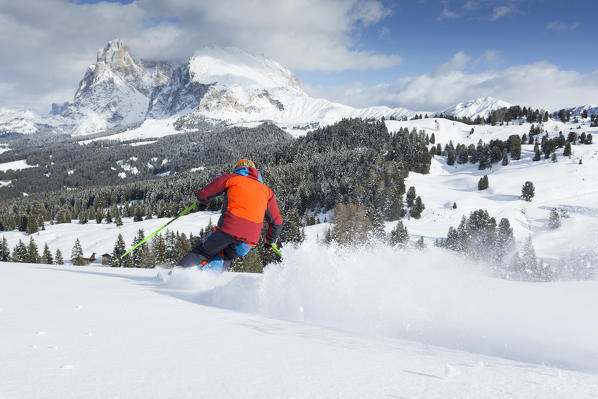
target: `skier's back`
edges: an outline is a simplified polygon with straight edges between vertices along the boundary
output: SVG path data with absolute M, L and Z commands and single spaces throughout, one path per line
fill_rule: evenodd
M 219 195 L 224 194 L 222 213 L 217 226 L 205 239 L 191 250 L 178 264 L 183 267 L 196 266 L 216 269 L 229 268 L 235 258 L 244 256 L 252 250 L 259 240 L 265 217 L 269 224 L 268 230 L 265 240 L 267 246 L 275 243 L 281 231 L 283 222 L 273 191 L 263 183 L 261 175 L 251 160 L 243 159 L 235 164 L 235 172 L 218 177 L 212 182 L 198 191 L 197 196 L 201 204 L 204 208 L 211 199 Z

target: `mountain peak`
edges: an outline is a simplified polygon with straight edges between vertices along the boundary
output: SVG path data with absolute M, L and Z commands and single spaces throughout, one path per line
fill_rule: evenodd
M 512 106 L 512 104 L 506 102 L 489 96 L 487 96 L 459 103 L 441 112 L 446 115 L 451 115 L 460 118 L 467 118 L 474 119 L 478 117 L 487 117 L 491 111 L 498 109 Z
M 133 74 L 139 71 L 139 67 L 138 62 L 135 61 L 131 55 L 129 48 L 125 45 L 123 41 L 119 39 L 113 39 L 103 48 L 98 50 L 97 59 L 97 64 L 102 64 L 114 71 L 124 74 Z
M 219 83 L 223 85 L 234 85 L 246 87 L 266 89 L 281 87 L 289 87 L 294 89 L 301 90 L 299 80 L 293 75 L 291 71 L 277 62 L 262 55 L 254 55 L 235 47 L 223 47 L 211 45 L 197 50 L 189 61 L 194 81 L 204 84 Z

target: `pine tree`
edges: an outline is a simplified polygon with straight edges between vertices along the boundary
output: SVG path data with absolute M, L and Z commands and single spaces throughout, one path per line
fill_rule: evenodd
M 63 265 L 64 263 L 63 257 L 61 252 L 59 248 L 58 250 L 57 248 L 54 260 L 56 265 Z
M 101 224 L 103 219 L 103 213 L 101 209 L 98 209 L 94 211 L 95 215 L 94 216 L 95 219 L 97 224 Z
M 568 157 L 572 156 L 571 155 L 571 144 L 568 142 L 567 142 L 564 149 L 563 156 Z
M 180 259 L 186 255 L 191 249 L 191 245 L 185 233 L 180 234 L 177 232 L 175 244 L 175 249 L 177 256 L 178 259 Z
M 72 249 L 71 258 L 72 265 L 77 266 L 81 266 L 85 265 L 85 262 L 83 258 L 83 252 L 79 239 L 77 238 L 74 245 Z
M 533 246 L 531 234 L 526 241 L 522 249 L 521 260 L 521 266 L 523 275 L 522 277 L 526 279 L 537 279 L 539 275 L 538 261 L 536 255 L 535 250 Z
M 303 225 L 300 217 L 296 209 L 292 209 L 287 213 L 281 234 L 280 239 L 281 243 L 288 243 L 294 246 L 298 246 L 305 240 L 305 235 Z
M 379 210 L 370 210 L 371 223 L 372 227 L 372 238 L 377 242 L 384 241 L 386 235 L 382 216 Z
M 548 224 L 550 229 L 558 229 L 561 225 L 560 215 L 559 214 L 556 208 L 552 208 L 552 209 L 550 213 L 549 220 Z
M 421 214 L 425 208 L 425 207 L 420 196 L 417 196 L 415 203 L 411 210 L 410 215 L 412 217 L 418 220 L 421 216 Z
M 141 206 L 136 206 L 133 220 L 134 222 L 138 222 L 143 220 L 143 217 L 142 210 Z
M 506 151 L 506 149 L 503 153 L 502 160 L 502 164 L 503 166 L 507 166 L 509 164 L 509 160 L 508 155 Z
M 25 262 L 30 263 L 40 263 L 41 259 L 39 254 L 39 250 L 37 245 L 33 237 L 30 237 L 30 239 L 27 252 L 27 256 Z
M 406 199 L 408 207 L 413 207 L 414 201 L 416 197 L 416 191 L 414 186 L 410 186 L 407 192 Z
M 120 212 L 117 212 L 114 220 L 116 225 L 117 226 L 119 227 L 123 225 L 123 222 L 121 217 Z
M 424 238 L 425 237 L 421 236 L 420 237 L 416 242 L 416 248 L 420 250 L 422 250 L 426 248 L 425 241 L 424 243 Z
M 18 243 L 15 247 L 12 252 L 12 261 L 14 262 L 21 263 L 25 262 L 28 257 L 27 250 L 27 246 L 19 239 Z
M 401 246 L 405 246 L 409 241 L 409 235 L 407 229 L 400 220 L 390 233 L 390 244 L 394 246 L 397 245 Z
M 510 145 L 511 159 L 515 160 L 519 160 L 520 159 L 521 151 L 521 140 L 518 134 L 514 135 L 511 135 L 509 138 Z
M 447 165 L 451 166 L 454 165 L 456 158 L 455 152 L 451 149 L 449 149 L 447 157 Z
M 502 218 L 499 223 L 496 234 L 495 257 L 497 262 L 501 263 L 503 258 L 509 253 L 515 250 L 515 245 L 513 231 L 507 218 Z
M 33 216 L 29 216 L 27 219 L 26 231 L 28 235 L 30 235 L 38 232 L 39 230 L 39 225 L 36 219 L 37 218 Z
M 44 246 L 41 262 L 45 264 L 53 264 L 54 260 L 54 259 L 51 252 L 50 251 L 47 243 L 45 243 Z
M 535 188 L 532 182 L 530 181 L 526 181 L 523 186 L 522 189 L 522 197 L 525 201 L 530 202 L 531 202 L 535 194 Z
M 130 258 L 128 257 L 121 259 L 120 258 L 126 251 L 126 244 L 122 235 L 123 234 L 119 234 L 112 253 L 113 260 L 118 260 L 117 262 L 113 262 L 113 266 L 129 267 L 128 262 Z
M 152 243 L 152 253 L 154 257 L 156 265 L 167 265 L 166 250 L 166 244 L 163 236 L 160 234 L 153 238 Z
M 6 262 L 10 261 L 10 249 L 8 245 L 7 239 L 3 236 L 2 239 L 0 246 L 0 261 L 2 262 Z
M 145 243 L 138 247 L 132 252 L 129 255 L 131 258 L 132 267 L 139 267 L 150 268 L 155 266 L 153 260 L 149 246 Z M 132 242 L 131 247 L 132 248 L 142 242 L 145 238 L 143 229 L 139 229 L 137 235 Z M 186 241 L 186 236 L 183 235 Z
M 478 185 L 478 190 L 484 190 L 488 188 L 489 186 L 489 182 L 488 177 L 489 176 L 485 175 L 479 180 Z

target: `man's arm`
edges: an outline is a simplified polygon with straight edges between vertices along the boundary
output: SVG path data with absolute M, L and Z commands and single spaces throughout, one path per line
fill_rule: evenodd
M 230 177 L 234 175 L 224 175 L 217 178 L 209 184 L 202 188 L 197 192 L 197 197 L 201 204 L 201 205 L 205 205 L 213 198 L 223 193 L 226 189 L 226 183 Z
M 267 204 L 267 209 L 265 215 L 269 224 L 268 231 L 266 235 L 266 244 L 272 244 L 276 242 L 281 232 L 282 228 L 283 220 L 280 214 L 279 210 L 274 194 L 273 193 Z

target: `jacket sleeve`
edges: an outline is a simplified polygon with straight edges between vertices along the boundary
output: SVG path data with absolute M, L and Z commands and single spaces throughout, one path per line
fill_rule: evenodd
M 201 188 L 197 193 L 197 197 L 199 201 L 203 204 L 207 204 L 211 199 L 223 193 L 226 189 L 226 183 L 231 176 L 232 175 L 224 175 L 217 178 L 209 184 Z
M 273 193 L 267 204 L 266 217 L 269 224 L 268 231 L 266 237 L 266 243 L 269 244 L 276 242 L 282 230 L 283 220 L 280 214 L 279 209 L 274 195 Z

